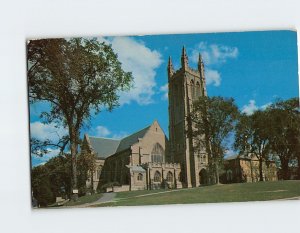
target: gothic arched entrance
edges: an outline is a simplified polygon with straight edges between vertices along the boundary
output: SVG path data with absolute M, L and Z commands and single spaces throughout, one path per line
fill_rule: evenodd
M 208 183 L 208 177 L 207 172 L 203 167 L 199 173 L 199 179 L 200 185 L 207 185 Z

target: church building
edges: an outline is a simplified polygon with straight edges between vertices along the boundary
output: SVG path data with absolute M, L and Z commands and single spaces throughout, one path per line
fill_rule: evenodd
M 145 189 L 195 187 L 208 183 L 207 171 L 208 158 L 205 147 L 198 151 L 194 151 L 193 140 L 191 133 L 193 125 L 189 118 L 192 108 L 192 103 L 201 96 L 207 96 L 205 77 L 204 66 L 200 53 L 197 69 L 193 69 L 189 66 L 188 59 L 185 48 L 183 46 L 181 58 L 181 69 L 174 70 L 171 59 L 169 58 L 167 70 L 168 74 L 169 124 L 169 141 L 168 139 L 156 120 L 153 124 L 131 135 L 119 140 L 95 137 L 85 134 L 82 146 L 82 151 L 96 154 L 96 159 L 97 168 L 92 177 L 87 182 L 87 186 L 91 186 L 95 189 L 100 188 L 106 184 L 118 184 L 112 191 L 136 190 Z
M 83 145 L 85 152 L 92 153 L 96 155 L 97 168 L 93 175 L 92 179 L 88 180 L 87 186 L 93 185 L 95 190 L 106 184 L 115 184 L 114 190 L 107 189 L 106 191 L 127 191 L 149 189 L 172 188 L 181 188 L 182 186 L 180 179 L 181 175 L 181 165 L 170 160 L 168 149 L 168 139 L 156 120 L 151 125 L 120 140 L 94 137 L 87 135 L 84 136 Z

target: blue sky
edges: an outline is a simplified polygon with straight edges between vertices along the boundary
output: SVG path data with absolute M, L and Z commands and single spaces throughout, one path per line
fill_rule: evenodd
M 180 60 L 182 45 L 186 47 L 190 66 L 196 69 L 199 51 L 202 55 L 205 65 L 208 96 L 218 96 L 233 97 L 241 111 L 250 114 L 254 111 L 265 107 L 279 98 L 284 99 L 299 96 L 297 49 L 297 34 L 293 31 L 262 31 L 258 32 L 246 32 L 224 33 L 194 34 L 168 35 L 135 36 L 129 37 L 102 37 L 98 40 L 112 44 L 113 49 L 118 55 L 125 71 L 132 71 L 134 78 L 134 87 L 129 93 L 120 93 L 120 106 L 111 112 L 103 111 L 98 115 L 92 117 L 90 128 L 82 129 L 82 133 L 87 133 L 94 136 L 121 138 L 149 125 L 156 119 L 168 136 L 168 101 L 166 96 L 167 90 L 167 67 L 168 57 L 171 56 L 175 69 L 180 68 Z M 46 103 L 30 105 L 30 125 L 32 136 L 42 139 L 48 137 L 54 140 L 59 136 L 66 134 L 66 129 L 56 128 L 52 125 L 43 125 L 38 117 L 40 112 L 50 109 Z M 51 153 L 43 158 L 32 157 L 32 164 L 36 165 L 44 162 L 58 153 L 53 147 Z

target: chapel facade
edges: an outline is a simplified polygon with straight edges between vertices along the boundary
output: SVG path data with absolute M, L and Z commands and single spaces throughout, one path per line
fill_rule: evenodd
M 185 48 L 183 46 L 181 57 L 181 67 L 177 70 L 174 69 L 171 58 L 169 58 L 167 70 L 168 76 L 168 96 L 169 104 L 168 108 L 169 116 L 169 141 L 165 134 L 157 121 L 155 121 L 147 127 L 119 140 L 113 139 L 95 137 L 85 134 L 82 145 L 82 152 L 95 154 L 96 160 L 96 170 L 91 173 L 89 178 L 86 183 L 87 187 L 100 190 L 104 186 L 106 191 L 114 191 L 114 192 L 135 190 L 169 188 L 184 188 L 196 187 L 209 183 L 208 171 L 208 156 L 206 149 L 211 145 L 206 145 L 199 149 L 195 150 L 196 146 L 192 134 L 194 126 L 190 118 L 193 102 L 202 96 L 207 96 L 204 64 L 201 55 L 199 54 L 198 64 L 197 69 L 193 69 L 189 65 L 188 59 Z M 254 158 L 240 157 L 226 159 L 224 164 L 226 172 L 226 177 L 222 180 L 226 183 L 237 182 L 255 182 L 257 179 L 257 162 Z M 264 168 L 265 180 L 277 180 L 276 166 L 274 162 L 264 162 Z
M 95 190 L 106 184 L 119 184 L 112 190 L 106 191 L 121 191 L 147 189 L 170 188 L 195 187 L 208 182 L 206 169 L 207 167 L 208 159 L 205 148 L 199 151 L 194 151 L 191 133 L 193 126 L 189 119 L 189 115 L 192 109 L 192 103 L 201 96 L 207 96 L 204 71 L 204 64 L 199 53 L 198 69 L 193 69 L 189 67 L 187 54 L 183 46 L 181 57 L 181 68 L 175 71 L 170 57 L 167 68 L 169 92 L 168 94 L 169 104 L 169 141 L 168 139 L 156 120 L 153 124 L 120 140 L 93 137 L 88 135 L 84 136 L 82 147 L 86 153 L 94 153 L 96 157 L 96 170 L 91 174 L 91 178 L 87 180 L 87 186 L 91 187 Z

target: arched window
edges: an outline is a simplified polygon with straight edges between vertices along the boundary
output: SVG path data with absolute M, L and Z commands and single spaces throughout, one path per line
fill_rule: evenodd
M 161 175 L 159 171 L 156 171 L 154 175 L 154 182 L 161 182 Z
M 137 177 L 138 182 L 139 181 L 142 181 L 143 179 L 143 174 L 139 173 Z
M 178 91 L 178 87 L 175 83 L 174 88 L 174 105 L 177 106 L 178 106 L 178 98 L 179 100 L 178 96 L 179 92 Z
M 194 100 L 195 96 L 194 93 L 195 95 L 194 91 L 195 91 L 194 85 L 194 81 L 192 80 L 191 79 L 190 86 L 191 99 Z
M 164 154 L 164 151 L 162 147 L 159 143 L 156 143 L 153 148 L 151 154 L 151 161 L 155 163 L 161 163 L 165 160 L 163 158 Z
M 173 182 L 173 175 L 170 171 L 169 173 L 168 171 L 167 176 L 166 178 L 167 182 Z
M 195 97 L 198 99 L 200 96 L 200 85 L 198 81 L 196 84 L 195 93 Z

